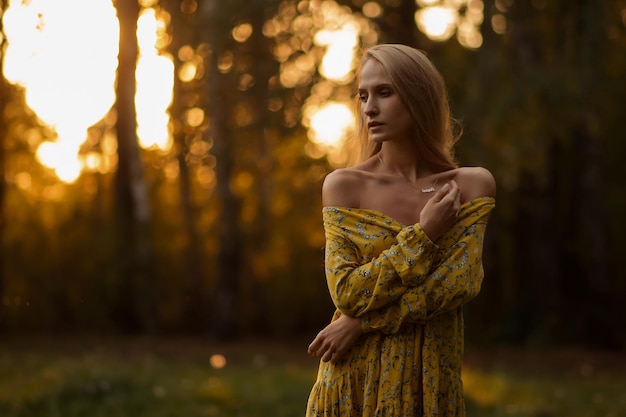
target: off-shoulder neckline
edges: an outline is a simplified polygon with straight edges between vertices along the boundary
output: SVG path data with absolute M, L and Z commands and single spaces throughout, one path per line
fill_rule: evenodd
M 322 211 L 344 210 L 348 211 L 357 212 L 370 213 L 386 219 L 388 219 L 395 223 L 404 227 L 409 226 L 404 224 L 392 217 L 378 210 L 374 209 L 362 208 L 339 206 L 324 206 Z M 477 197 L 473 199 L 469 200 L 462 204 L 460 208 L 459 213 L 460 214 L 473 205 L 480 201 L 491 202 L 495 202 L 495 198 L 488 196 L 481 197 Z

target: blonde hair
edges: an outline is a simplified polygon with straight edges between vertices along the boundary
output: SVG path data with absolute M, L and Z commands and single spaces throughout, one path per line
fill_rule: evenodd
M 460 135 L 460 127 L 457 121 L 451 117 L 447 91 L 443 78 L 425 54 L 416 49 L 401 44 L 380 44 L 372 47 L 365 51 L 362 60 L 363 65 L 368 59 L 374 59 L 381 63 L 390 78 L 392 85 L 410 112 L 414 121 L 415 150 L 423 161 L 436 170 L 450 170 L 458 166 L 454 156 L 454 146 Z M 351 153 L 358 159 L 352 162 L 361 162 L 369 158 L 380 150 L 381 144 L 370 141 L 365 120 L 361 111 L 361 101 L 357 100 L 358 125 L 353 145 L 360 148 Z

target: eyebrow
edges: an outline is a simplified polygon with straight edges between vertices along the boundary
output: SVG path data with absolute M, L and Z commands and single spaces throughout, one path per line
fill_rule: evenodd
M 371 87 L 375 89 L 388 88 L 393 88 L 392 84 L 388 83 L 382 83 L 380 84 L 374 85 Z M 360 86 L 359 85 L 358 90 L 360 92 L 365 91 L 368 89 Z

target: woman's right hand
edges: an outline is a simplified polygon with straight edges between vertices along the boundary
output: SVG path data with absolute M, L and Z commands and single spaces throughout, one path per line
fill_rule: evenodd
M 328 362 L 335 363 L 340 360 L 363 332 L 360 318 L 355 318 L 342 314 L 339 318 L 328 325 L 321 331 L 318 334 L 308 348 L 309 355 L 320 358 L 324 362 Z
M 420 224 L 423 230 L 431 241 L 435 241 L 454 224 L 457 218 L 458 212 L 460 208 L 460 190 L 456 182 L 452 180 L 435 193 L 431 199 L 425 205 L 420 214 Z

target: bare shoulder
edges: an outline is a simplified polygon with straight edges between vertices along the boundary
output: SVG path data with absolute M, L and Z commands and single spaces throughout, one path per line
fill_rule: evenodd
M 462 192 L 462 200 L 467 201 L 481 197 L 495 197 L 496 191 L 496 182 L 494 177 L 488 169 L 481 167 L 463 167 L 458 169 L 456 176 L 456 180 Z
M 342 168 L 331 172 L 325 178 L 322 188 L 322 198 L 324 206 L 337 206 L 354 208 L 358 208 L 360 203 L 360 190 L 362 189 L 363 177 L 364 172 L 351 168 Z

